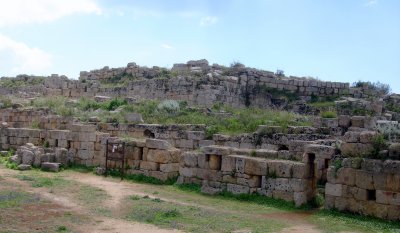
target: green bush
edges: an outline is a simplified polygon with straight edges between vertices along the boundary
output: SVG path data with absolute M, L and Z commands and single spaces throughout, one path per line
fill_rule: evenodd
M 178 114 L 180 110 L 180 106 L 178 102 L 174 100 L 165 100 L 163 101 L 157 105 L 157 110 L 161 113 L 169 114 L 170 115 L 174 115 Z
M 337 113 L 333 111 L 325 111 L 321 112 L 321 117 L 324 118 L 335 118 L 337 117 Z
M 385 158 L 381 158 L 379 152 L 383 150 L 387 149 L 388 145 L 388 144 L 385 139 L 383 135 L 379 134 L 375 136 L 374 136 L 372 140 L 372 144 L 373 148 L 368 156 L 374 159 L 383 159 Z

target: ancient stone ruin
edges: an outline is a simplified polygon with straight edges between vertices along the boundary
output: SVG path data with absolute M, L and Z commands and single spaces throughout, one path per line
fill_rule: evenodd
M 2 78 L 0 82 L 0 95 L 23 99 L 25 104 L 0 102 L 0 147 L 3 151 L 14 149 L 15 155 L 10 158 L 21 170 L 39 167 L 45 170 L 56 171 L 71 164 L 106 167 L 107 143 L 124 143 L 124 167 L 120 161 L 107 161 L 108 169 L 124 169 L 125 174 L 140 174 L 153 177 L 163 181 L 177 179 L 177 183 L 193 183 L 201 185 L 202 193 L 215 194 L 226 191 L 236 194 L 246 194 L 257 193 L 269 197 L 291 201 L 300 206 L 312 200 L 318 195 L 325 196 L 325 207 L 400 221 L 400 95 L 381 93 L 370 86 L 354 87 L 347 83 L 325 82 L 308 78 L 279 76 L 271 72 L 258 70 L 237 64 L 230 67 L 211 65 L 205 59 L 174 65 L 172 69 L 140 67 L 133 62 L 122 68 L 108 68 L 81 73 L 78 81 L 62 76 L 38 77 L 23 75 L 12 78 Z M 26 107 L 34 98 L 64 96 L 72 103 L 82 96 L 88 97 L 99 103 L 118 97 L 133 105 L 150 100 L 184 100 L 192 108 L 202 108 L 206 114 L 229 114 L 225 112 L 216 112 L 210 109 L 216 102 L 235 108 L 257 107 L 263 109 L 286 110 L 310 117 L 310 126 L 295 126 L 259 125 L 255 132 L 236 135 L 227 135 L 219 133 L 208 135 L 208 124 L 149 124 L 140 113 L 132 113 L 125 117 L 125 122 L 102 121 L 96 117 L 91 117 L 86 121 L 81 121 L 74 116 L 58 115 L 48 108 Z M 322 100 L 327 101 L 333 98 L 331 109 L 336 114 L 328 117 L 323 114 L 324 108 L 312 103 Z M 19 85 L 10 85 L 14 81 Z

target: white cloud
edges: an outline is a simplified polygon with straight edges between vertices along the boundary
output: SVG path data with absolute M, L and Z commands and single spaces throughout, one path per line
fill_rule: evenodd
M 32 48 L 25 44 L 21 42 L 15 41 L 7 37 L 0 34 L 0 64 L 5 67 L 1 67 L 3 71 L 7 70 L 7 73 L 17 74 L 20 73 L 33 73 L 38 71 L 42 71 L 50 67 L 52 63 L 51 59 L 51 55 L 37 48 Z
M 0 0 L 0 27 L 34 23 L 50 22 L 65 16 L 77 13 L 91 14 L 89 13 L 101 14 L 101 10 L 94 0 Z
M 366 8 L 367 7 L 371 7 L 377 4 L 379 2 L 376 0 L 369 0 L 369 1 L 365 3 Z
M 166 44 L 162 44 L 161 47 L 165 49 L 169 50 L 176 49 L 170 45 Z
M 206 26 L 214 24 L 218 21 L 218 18 L 213 16 L 207 16 L 202 18 L 201 17 L 200 24 L 202 26 Z

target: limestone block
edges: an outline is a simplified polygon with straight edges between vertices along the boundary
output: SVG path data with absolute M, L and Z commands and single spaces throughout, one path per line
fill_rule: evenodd
M 375 189 L 383 190 L 387 190 L 389 188 L 387 187 L 392 187 L 396 188 L 397 186 L 394 184 L 389 184 L 392 186 L 387 186 L 387 182 L 391 175 L 390 174 L 380 173 L 374 173 L 373 176 L 373 180 Z M 400 181 L 399 184 L 400 186 Z M 393 191 L 395 191 L 394 189 Z
M 388 149 L 389 151 L 389 156 L 392 160 L 393 159 L 399 160 L 400 158 L 400 143 L 394 143 L 390 145 Z
M 201 190 L 201 192 L 207 194 L 211 195 L 215 195 L 222 192 L 222 188 L 218 188 L 212 187 L 208 185 L 202 185 Z
M 322 145 L 316 144 L 309 144 L 304 146 L 305 153 L 314 153 L 316 156 L 316 158 L 328 158 L 330 159 L 335 153 L 335 148 L 331 146 Z
M 335 199 L 335 208 L 339 210 L 340 211 L 344 211 L 348 210 L 348 205 L 349 203 L 347 198 L 339 197 L 341 196 L 336 196 Z
M 363 131 L 361 132 L 360 133 L 360 141 L 361 143 L 365 143 L 366 144 L 371 143 L 373 142 L 373 138 L 377 135 L 379 134 L 375 131 Z
M 181 139 L 179 139 L 175 141 L 175 143 L 176 147 L 181 148 L 189 149 L 193 149 L 194 148 L 194 144 L 193 140 Z
M 59 163 L 55 163 L 45 162 L 41 164 L 41 169 L 44 171 L 59 172 L 60 166 L 60 164 Z
M 355 183 L 357 187 L 364 189 L 374 189 L 373 175 L 372 173 L 360 170 L 357 170 L 356 173 L 356 183 Z
M 338 118 L 338 123 L 339 127 L 347 128 L 350 127 L 351 121 L 351 119 L 349 115 L 340 115 Z
M 352 116 L 351 119 L 351 125 L 352 127 L 356 127 L 363 128 L 364 126 L 364 121 L 365 117 L 363 116 Z
M 386 183 L 385 188 L 386 186 L 387 190 L 395 192 L 400 192 L 400 175 L 398 174 L 386 174 L 388 175 L 384 177 L 388 178 L 386 179 Z
M 252 177 L 247 179 L 245 178 L 237 178 L 237 179 L 236 183 L 240 185 L 248 186 L 252 188 L 260 188 L 261 186 L 261 176 L 250 176 Z
M 143 170 L 148 170 L 155 171 L 159 170 L 159 168 L 160 164 L 155 162 L 145 161 L 141 161 L 140 164 L 140 169 Z
M 338 183 L 346 185 L 353 186 L 355 185 L 356 175 L 356 170 L 352 168 L 346 168 L 342 167 L 344 168 L 339 168 L 336 173 L 337 178 L 336 179 L 336 183 Z M 333 170 L 332 168 L 331 170 Z
M 331 209 L 335 207 L 335 196 L 333 196 L 326 194 L 325 196 L 325 200 L 324 205 L 325 209 Z
M 149 174 L 149 176 L 153 177 L 160 180 L 165 181 L 169 179 L 171 179 L 177 177 L 179 175 L 178 172 L 169 172 L 169 173 L 157 171 L 150 171 Z
M 248 194 L 250 190 L 251 189 L 247 186 L 232 184 L 227 184 L 227 191 L 232 193 L 235 194 Z
M 219 155 L 209 155 L 209 166 L 211 170 L 220 170 L 221 166 L 221 156 Z
M 82 141 L 84 142 L 80 142 L 80 149 L 87 150 L 94 150 L 94 142 L 86 142 Z
M 197 157 L 198 160 L 198 164 L 199 168 L 205 169 L 209 169 L 209 162 L 207 160 L 207 156 L 205 154 L 201 153 L 199 153 Z
M 288 180 L 291 188 L 294 192 L 302 192 L 306 191 L 309 187 L 309 181 L 305 179 L 301 179 L 293 178 Z
M 275 190 L 283 191 L 287 192 L 291 192 L 293 191 L 290 183 L 290 180 L 286 178 L 279 178 L 275 179 Z
M 229 155 L 231 153 L 231 149 L 230 147 L 214 146 L 206 146 L 201 148 L 204 153 L 207 154 L 224 155 Z
M 292 177 L 295 178 L 303 179 L 308 177 L 308 173 L 306 164 L 302 163 L 294 163 L 292 169 Z
M 226 172 L 232 172 L 236 170 L 236 158 L 231 156 L 222 156 L 221 167 L 221 171 Z
M 179 163 L 171 163 L 169 164 L 160 164 L 160 171 L 163 172 L 178 172 L 179 170 Z
M 34 153 L 28 150 L 23 150 L 22 153 L 22 161 L 21 159 L 22 164 L 32 165 L 35 159 L 35 157 Z
M 222 180 L 222 182 L 227 183 L 236 184 L 237 182 L 237 178 L 236 178 L 231 175 L 223 175 Z
M 91 132 L 80 132 L 79 135 L 79 141 L 84 142 L 95 142 L 96 140 L 96 134 Z
M 24 171 L 27 170 L 31 170 L 31 165 L 24 164 L 20 164 L 19 166 L 18 164 L 18 168 L 17 166 L 18 170 Z
M 245 162 L 244 173 L 249 175 L 253 175 L 262 176 L 267 174 L 267 163 L 264 159 L 252 158 L 247 158 Z
M 190 167 L 197 167 L 198 162 L 198 158 L 197 158 L 199 153 L 191 152 L 185 152 L 182 156 L 180 161 L 183 166 Z
M 396 174 L 400 174 L 400 161 L 390 160 L 385 160 L 383 164 L 383 172 L 386 173 Z
M 146 139 L 146 147 L 150 149 L 154 149 L 165 150 L 172 148 L 172 145 L 168 142 L 164 140 L 154 139 L 148 139 L 150 138 Z
M 205 135 L 204 131 L 186 131 L 187 139 L 192 140 L 203 140 L 205 139 Z
M 168 163 L 172 162 L 172 157 L 169 151 L 168 150 L 150 149 L 149 150 L 147 156 L 147 161 L 161 163 Z
M 55 151 L 55 162 L 61 164 L 59 165 L 67 166 L 71 163 L 73 158 L 70 158 L 68 152 L 68 150 L 64 148 L 57 148 Z
M 245 157 L 236 157 L 236 172 L 241 173 L 243 174 L 245 169 L 245 165 L 246 159 Z
M 340 184 L 336 184 L 326 183 L 325 189 L 325 193 L 328 195 L 329 195 L 333 196 L 338 197 L 342 196 L 342 185 Z
M 197 175 L 197 168 L 180 167 L 179 167 L 179 172 L 181 176 L 188 177 L 196 177 Z
M 360 141 L 360 132 L 349 131 L 344 134 L 343 139 L 346 142 L 351 143 L 355 143 Z
M 293 162 L 289 161 L 268 161 L 268 173 L 270 174 L 274 174 L 278 177 L 283 177 L 290 178 L 292 173 Z
M 197 169 L 197 177 L 204 180 L 215 181 L 222 181 L 222 173 L 220 171 L 212 170 L 201 169 Z
M 367 159 L 363 159 L 361 165 L 361 169 L 369 172 L 376 173 L 380 173 L 382 171 L 383 163 L 381 160 Z
M 296 207 L 300 207 L 302 205 L 307 203 L 307 192 L 294 192 L 293 195 L 293 199 L 296 206 Z
M 388 217 L 386 217 L 390 220 L 400 220 L 400 206 L 387 206 L 388 213 Z
M 94 154 L 94 152 L 89 150 L 78 150 L 77 154 L 78 158 L 79 158 L 83 160 L 92 159 Z

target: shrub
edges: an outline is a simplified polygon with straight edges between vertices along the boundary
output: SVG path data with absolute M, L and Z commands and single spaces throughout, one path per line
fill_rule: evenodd
M 378 94 L 385 95 L 389 94 L 391 90 L 390 86 L 388 84 L 380 83 L 379 81 L 374 83 L 372 82 L 366 81 L 368 82 L 362 81 L 358 81 L 354 83 L 353 84 L 354 87 L 365 88 L 374 92 L 377 92 Z
M 374 159 L 382 159 L 379 152 L 383 150 L 387 149 L 388 145 L 383 135 L 379 134 L 375 136 L 374 136 L 372 140 L 372 144 L 373 148 L 368 156 Z
M 178 102 L 174 100 L 165 100 L 158 104 L 157 109 L 160 113 L 166 113 L 170 115 L 176 115 L 180 110 L 180 106 Z
M 335 118 L 337 117 L 337 113 L 333 111 L 323 111 L 325 112 L 321 112 L 321 117 L 324 118 Z
M 10 108 L 12 106 L 12 102 L 10 98 L 6 97 L 2 97 L 4 96 L 0 97 L 0 109 L 5 108 Z
M 113 111 L 117 109 L 119 107 L 125 105 L 127 105 L 127 101 L 125 99 L 115 98 L 113 100 L 107 101 L 102 104 L 102 108 L 105 110 L 109 111 Z

